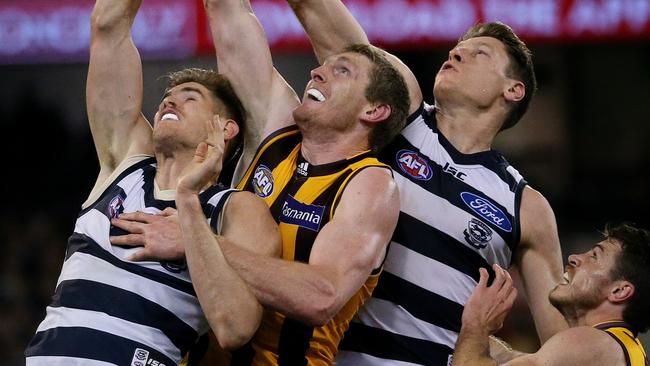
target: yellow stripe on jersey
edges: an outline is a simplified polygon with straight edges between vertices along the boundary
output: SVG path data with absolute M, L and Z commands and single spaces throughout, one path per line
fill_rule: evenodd
M 623 349 L 628 366 L 646 366 L 650 365 L 643 347 L 639 340 L 630 329 L 630 328 L 626 323 L 618 321 L 620 322 L 608 322 L 595 325 L 595 328 L 605 331 L 619 343 Z
M 345 187 L 356 174 L 367 167 L 377 167 L 390 168 L 376 159 L 369 150 L 341 161 L 315 166 L 311 165 L 300 155 L 301 136 L 296 127 L 290 127 L 278 131 L 265 140 L 257 152 L 238 188 L 251 191 L 264 199 L 279 227 L 283 242 L 282 259 L 308 263 L 314 241 L 318 233 L 332 218 Z M 261 325 L 252 342 L 252 349 L 238 351 L 233 354 L 233 364 L 276 365 L 290 364 L 321 365 L 331 365 L 340 341 L 352 318 L 377 285 L 380 270 L 376 270 L 327 325 L 319 327 L 308 326 L 274 311 L 265 310 Z

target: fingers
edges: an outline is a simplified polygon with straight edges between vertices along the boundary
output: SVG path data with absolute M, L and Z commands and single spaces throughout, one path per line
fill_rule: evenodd
M 109 241 L 114 245 L 138 246 L 141 246 L 145 244 L 145 239 L 144 235 L 138 234 L 126 234 L 128 235 L 114 236 L 110 236 Z
M 139 234 L 144 234 L 144 223 L 135 221 L 131 221 L 120 219 L 115 218 L 111 220 L 111 224 L 130 233 Z
M 164 216 L 166 217 L 175 215 L 177 212 L 177 210 L 171 207 L 167 207 L 162 211 L 157 214 L 159 216 Z
M 484 268 L 479 268 L 479 276 L 480 274 L 478 285 L 477 283 L 477 287 L 486 287 L 489 276 L 488 271 Z
M 144 248 L 144 249 L 133 254 L 127 258 L 127 260 L 136 262 L 139 261 L 151 261 L 156 259 L 151 255 L 147 249 L 148 248 Z
M 140 211 L 136 211 L 136 212 L 127 213 L 123 213 L 118 216 L 119 220 L 123 221 L 125 220 L 138 222 L 143 223 L 149 223 L 151 219 L 154 215 L 145 213 Z

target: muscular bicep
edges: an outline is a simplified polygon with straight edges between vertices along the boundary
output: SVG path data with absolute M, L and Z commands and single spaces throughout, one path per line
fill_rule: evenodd
M 151 140 L 151 127 L 141 113 L 143 89 L 141 60 L 131 38 L 132 15 L 134 17 L 140 1 L 118 0 L 98 0 L 93 10 L 91 21 L 91 35 L 90 56 L 86 90 L 87 108 L 90 126 L 102 170 L 109 174 L 126 156 L 138 154 L 151 154 L 153 150 Z
M 388 170 L 380 168 L 368 168 L 356 176 L 345 189 L 332 220 L 321 230 L 314 244 L 309 261 L 310 265 L 318 266 L 332 276 L 340 307 L 359 289 L 373 270 L 381 265 L 399 214 L 399 198 L 396 186 Z
M 271 132 L 293 123 L 292 112 L 299 102 L 296 94 L 274 67 L 266 35 L 247 0 L 207 0 L 206 7 L 216 52 L 219 72 L 229 79 L 246 112 L 246 125 L 244 133 L 246 149 L 254 150 L 262 139 Z
M 523 193 L 520 216 L 522 229 L 521 240 L 516 259 L 526 294 L 539 336 L 542 343 L 559 331 L 567 328 L 567 323 L 561 315 L 550 303 L 548 296 L 550 292 L 561 280 L 563 271 L 560 244 L 554 214 L 546 199 L 538 192 L 526 186 Z
M 269 256 L 278 257 L 281 252 L 281 240 L 277 224 L 272 218 L 267 205 L 260 198 L 249 192 L 233 192 L 225 208 L 224 213 L 222 232 L 223 236 L 236 245 L 255 253 Z

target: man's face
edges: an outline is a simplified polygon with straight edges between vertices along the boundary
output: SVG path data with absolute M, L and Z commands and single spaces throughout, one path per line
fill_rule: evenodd
M 204 86 L 196 82 L 187 82 L 173 87 L 166 92 L 159 106 L 154 118 L 154 128 L 153 135 L 155 146 L 159 148 L 194 148 L 207 137 L 206 122 L 212 120 L 215 114 L 217 103 L 209 90 Z
M 614 239 L 606 239 L 597 244 L 590 250 L 584 253 L 570 255 L 564 278 L 550 293 L 549 298 L 552 304 L 558 309 L 589 310 L 597 307 L 607 299 L 609 292 L 609 285 L 613 283 L 611 272 L 615 267 L 617 259 L 621 252 L 620 243 Z
M 310 124 L 324 125 L 338 129 L 344 130 L 356 124 L 362 109 L 368 102 L 365 97 L 365 91 L 369 81 L 369 73 L 373 64 L 364 56 L 352 51 L 328 57 L 322 65 L 311 72 L 311 79 L 308 83 L 304 92 L 302 104 L 293 111 L 294 119 L 299 124 L 303 122 Z
M 442 65 L 435 78 L 434 93 L 437 102 L 446 103 L 461 103 L 478 108 L 486 108 L 492 105 L 496 100 L 502 96 L 512 80 L 506 76 L 509 60 L 505 45 L 495 38 L 489 37 L 477 37 L 468 39 L 459 43 L 450 51 L 448 60 Z

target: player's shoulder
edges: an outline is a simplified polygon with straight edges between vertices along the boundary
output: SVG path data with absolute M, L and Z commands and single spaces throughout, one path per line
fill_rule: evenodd
M 569 328 L 558 333 L 547 341 L 543 347 L 552 346 L 556 349 L 570 352 L 589 352 L 592 354 L 601 354 L 600 358 L 606 355 L 610 355 L 620 349 L 618 343 L 607 333 L 601 330 L 588 326 L 578 326 Z
M 261 210 L 268 210 L 268 207 L 264 201 L 259 197 L 253 193 L 247 191 L 235 190 L 230 194 L 227 206 L 227 210 L 230 214 L 240 212 L 251 214 L 250 213 Z

